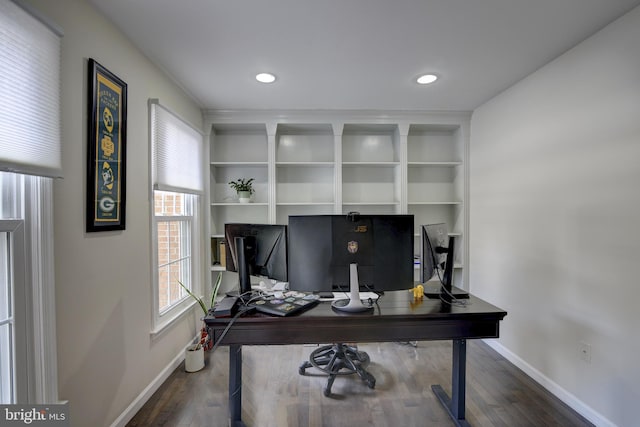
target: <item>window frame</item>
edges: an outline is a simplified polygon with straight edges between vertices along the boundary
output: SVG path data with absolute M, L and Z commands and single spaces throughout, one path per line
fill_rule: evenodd
M 154 197 L 156 190 L 152 189 L 151 196 L 152 213 L 152 243 L 151 248 L 153 272 L 152 279 L 152 291 L 153 299 L 152 306 L 153 318 L 152 337 L 156 337 L 161 334 L 174 322 L 191 311 L 196 302 L 185 293 L 175 303 L 164 309 L 160 310 L 160 285 L 158 257 L 159 244 L 157 231 L 159 222 L 170 220 L 174 218 L 187 218 L 186 221 L 190 223 L 191 227 L 189 247 L 190 251 L 189 274 L 191 281 L 191 291 L 199 295 L 202 291 L 199 269 L 199 255 L 200 215 L 200 196 L 187 193 L 182 193 L 190 199 L 191 207 L 193 214 L 189 216 L 164 216 L 155 214 L 154 205 Z
M 9 378 L 3 378 L 9 381 L 8 394 L 12 401 L 1 404 L 12 404 L 20 402 L 27 402 L 30 398 L 29 394 L 34 385 L 32 369 L 28 362 L 28 344 L 26 337 L 30 335 L 26 313 L 28 304 L 25 279 L 26 265 L 24 220 L 0 219 L 0 236 L 6 240 L 6 253 L 0 253 L 4 256 L 0 262 L 6 263 L 6 278 L 8 282 L 7 296 L 8 310 L 6 319 L 0 318 L 0 325 L 8 325 L 10 347 L 8 351 L 8 358 Z
M 194 210 L 197 204 L 196 196 L 185 193 L 169 192 L 172 194 L 179 194 L 186 199 L 183 202 L 186 211 L 192 211 L 183 215 L 154 215 L 156 233 L 159 228 L 159 224 L 164 223 L 179 222 L 181 237 L 184 233 L 184 241 L 180 241 L 180 253 L 183 253 L 182 248 L 188 248 L 187 255 L 182 255 L 174 260 L 171 260 L 161 265 L 158 261 L 157 269 L 158 275 L 160 269 L 165 266 L 174 265 L 187 259 L 189 268 L 184 272 L 181 278 L 182 283 L 191 291 L 193 280 L 194 263 L 193 259 L 196 248 L 193 241 L 194 234 L 193 230 L 196 222 L 196 216 Z M 175 302 L 170 302 L 166 308 L 157 307 L 161 315 L 169 310 L 183 299 L 188 296 L 179 286 L 179 296 L 175 298 Z M 154 195 L 161 191 L 155 190 Z M 157 256 L 160 248 L 158 246 Z
M 53 180 L 49 178 L 17 174 L 8 172 L 0 172 L 0 219 L 12 221 L 22 221 L 24 239 L 23 248 L 14 248 L 15 254 L 23 252 L 24 280 L 24 299 L 21 304 L 25 313 L 27 359 L 23 361 L 26 366 L 26 375 L 25 384 L 28 403 L 59 403 L 58 394 L 57 347 L 56 343 L 54 250 L 53 237 Z M 22 238 L 18 232 L 14 241 L 20 241 Z M 18 396 L 24 396 L 21 391 Z

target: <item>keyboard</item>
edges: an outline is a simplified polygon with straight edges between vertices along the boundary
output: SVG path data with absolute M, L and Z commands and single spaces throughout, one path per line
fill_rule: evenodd
M 283 293 L 281 297 L 277 297 L 273 295 L 265 295 L 257 297 L 251 300 L 247 305 L 254 308 L 259 312 L 276 316 L 289 316 L 298 314 L 312 308 L 317 305 L 319 301 L 319 297 L 311 293 L 292 291 L 288 291 Z

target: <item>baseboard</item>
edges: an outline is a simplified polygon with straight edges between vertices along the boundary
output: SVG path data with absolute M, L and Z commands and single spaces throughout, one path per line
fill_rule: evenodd
M 524 372 L 539 384 L 571 408 L 596 426 L 601 427 L 617 427 L 614 423 L 609 420 L 596 411 L 572 394 L 544 375 L 539 371 L 512 352 L 493 339 L 485 339 L 484 342 L 510 362 Z
M 125 410 L 109 427 L 125 427 L 126 425 L 169 377 L 173 372 L 184 360 L 184 350 L 182 350 L 159 374 L 132 402 Z

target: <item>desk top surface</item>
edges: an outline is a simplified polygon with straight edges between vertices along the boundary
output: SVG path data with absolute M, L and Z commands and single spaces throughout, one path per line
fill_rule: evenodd
M 349 313 L 337 311 L 331 307 L 331 302 L 323 301 L 309 310 L 293 316 L 283 317 L 272 316 L 256 313 L 238 318 L 235 322 L 261 322 L 271 320 L 275 322 L 296 322 L 322 318 L 334 318 L 340 321 L 348 321 L 358 318 L 392 317 L 397 316 L 403 317 L 428 318 L 436 319 L 441 318 L 451 319 L 456 318 L 483 317 L 489 316 L 501 320 L 507 313 L 503 310 L 483 300 L 472 295 L 467 299 L 461 299 L 462 304 L 449 304 L 440 300 L 424 298 L 420 300 L 414 300 L 412 293 L 408 291 L 394 291 L 383 294 L 374 305 L 372 310 L 362 313 Z M 207 324 L 228 323 L 228 318 L 215 318 L 207 315 L 204 319 Z
M 293 343 L 309 343 L 352 339 L 356 341 L 383 341 L 405 339 L 437 339 L 498 337 L 498 323 L 507 315 L 505 311 L 473 295 L 464 300 L 467 305 L 450 304 L 434 299 L 414 300 L 412 292 L 406 291 L 385 292 L 378 300 L 373 310 L 362 313 L 345 313 L 334 310 L 329 302 L 321 302 L 313 308 L 300 314 L 286 317 L 271 316 L 257 313 L 237 318 L 223 342 L 228 343 L 276 344 Z M 231 318 L 216 318 L 207 315 L 204 320 L 207 325 L 218 332 L 231 322 Z

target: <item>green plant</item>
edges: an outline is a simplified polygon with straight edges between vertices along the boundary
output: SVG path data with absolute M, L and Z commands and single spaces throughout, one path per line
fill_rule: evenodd
M 232 182 L 231 180 L 229 183 L 230 187 L 239 192 L 243 191 L 247 191 L 251 194 L 255 193 L 254 192 L 253 185 L 254 178 L 244 179 L 245 178 L 240 178 Z
M 208 310 L 214 306 L 216 297 L 221 284 L 222 278 L 222 274 L 219 274 L 216 281 L 213 286 L 212 291 L 209 307 L 205 304 L 204 300 L 196 295 L 181 282 L 179 280 L 178 282 L 183 289 L 184 289 L 186 293 L 197 301 L 201 308 L 205 316 L 208 314 Z
M 199 350 L 202 346 L 206 350 L 210 350 L 213 346 L 213 342 L 208 333 L 206 326 L 202 326 L 200 333 L 200 338 L 197 344 L 196 344 L 188 350 L 194 351 Z M 186 292 L 190 296 L 196 300 L 200 306 L 205 316 L 208 314 L 208 309 L 203 299 L 197 296 L 180 281 L 177 281 Z M 218 274 L 217 279 L 213 286 L 209 308 L 214 306 L 216 297 L 222 281 L 222 274 Z

